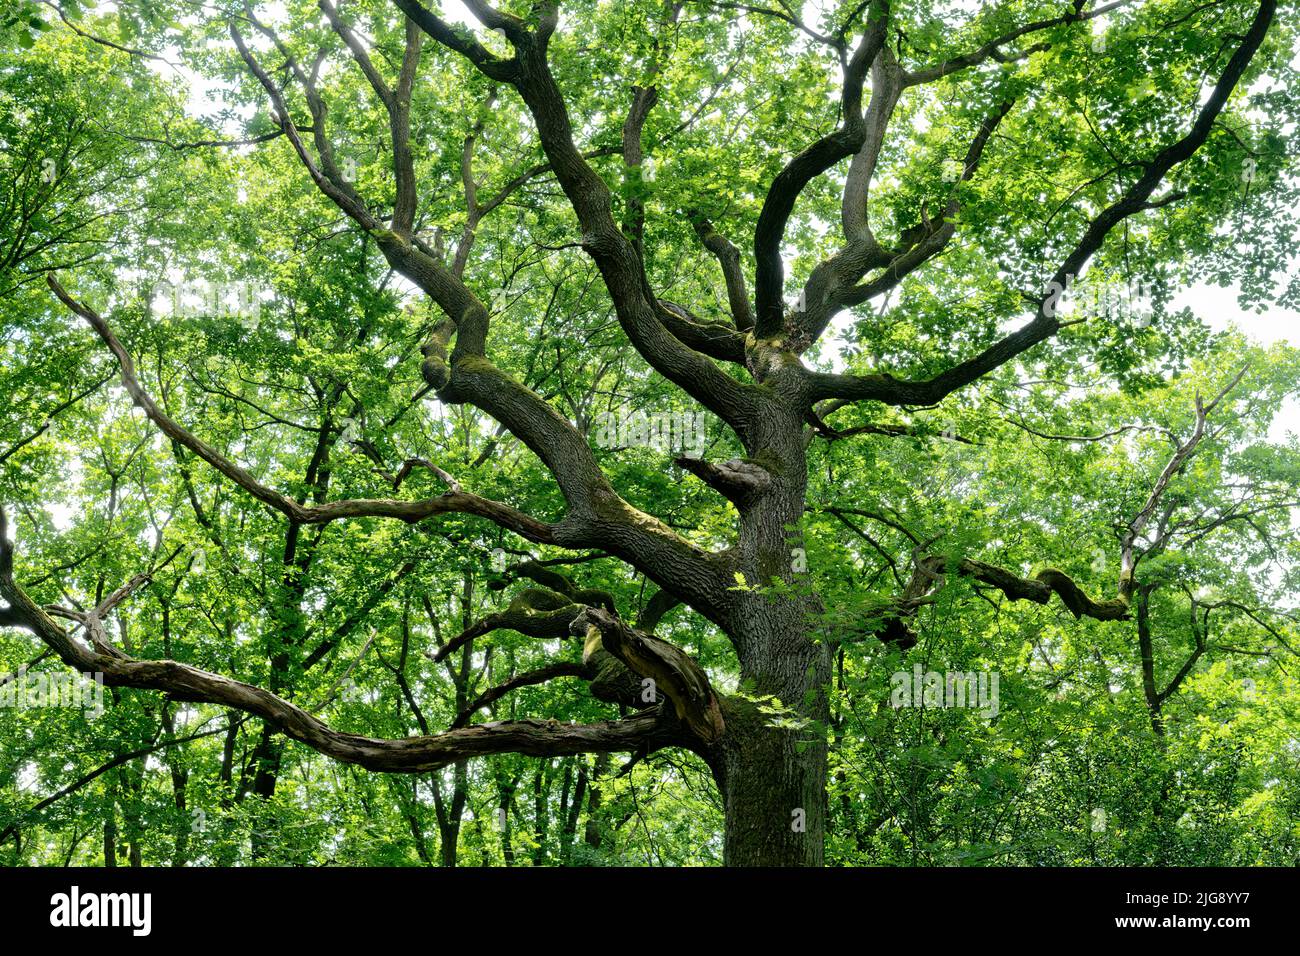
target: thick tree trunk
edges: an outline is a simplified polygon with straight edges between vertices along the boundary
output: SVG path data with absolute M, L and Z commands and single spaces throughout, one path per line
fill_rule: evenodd
M 828 698 L 832 669 L 828 644 L 813 640 L 813 622 L 820 604 L 806 588 L 806 563 L 801 532 L 808 483 L 802 420 L 788 408 L 799 407 L 793 403 L 764 419 L 757 427 L 750 462 L 766 473 L 755 493 L 741 501 L 741 529 L 737 558 L 747 586 L 731 612 L 728 630 L 740 658 L 742 687 L 749 697 L 776 697 L 782 714 L 762 713 L 777 702 L 731 698 L 725 709 L 726 729 L 717 768 L 725 800 L 725 863 L 734 866 L 819 866 L 823 863 L 826 808 Z M 778 391 L 783 387 L 779 375 L 770 382 Z
M 801 635 L 785 639 L 787 653 L 771 662 L 775 665 L 755 683 L 759 694 L 772 694 L 804 716 L 823 723 L 800 730 L 770 726 L 775 716 L 761 712 L 757 703 L 733 697 L 724 704 L 727 732 L 722 745 L 720 775 L 725 804 L 724 862 L 730 866 L 820 866 L 823 862 L 826 811 L 827 745 L 822 732 L 826 718 L 824 690 L 830 662 L 825 648 L 806 641 Z M 799 706 L 807 698 L 811 698 L 807 706 Z

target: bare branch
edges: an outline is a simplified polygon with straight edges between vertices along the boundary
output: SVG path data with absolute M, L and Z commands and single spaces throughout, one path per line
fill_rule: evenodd
M 704 247 L 716 257 L 722 269 L 728 297 L 729 306 L 736 329 L 745 332 L 753 328 L 753 313 L 746 287 L 744 273 L 740 260 L 740 252 L 733 243 L 715 229 L 710 221 L 693 210 L 687 214 Z
M 873 0 L 871 22 L 845 65 L 845 76 L 841 102 L 843 126 L 809 146 L 789 161 L 772 182 L 760 213 L 754 236 L 755 278 L 755 334 L 760 340 L 779 335 L 784 323 L 783 285 L 785 273 L 780 250 L 788 220 L 799 196 L 808 183 L 860 149 L 868 134 L 862 110 L 862 95 L 867 73 L 884 48 L 889 14 L 889 0 Z
M 1186 442 L 1180 443 L 1157 479 L 1152 490 L 1143 506 L 1129 523 L 1126 531 L 1121 540 L 1121 568 L 1120 595 L 1127 601 L 1135 589 L 1134 573 L 1140 557 L 1136 544 L 1142 536 L 1160 504 L 1170 484 L 1192 458 L 1205 435 L 1208 416 L 1243 378 L 1249 366 L 1243 366 L 1208 404 L 1203 403 L 1200 394 L 1196 395 L 1196 418 L 1193 432 Z M 1164 542 L 1156 541 L 1153 546 L 1159 547 Z

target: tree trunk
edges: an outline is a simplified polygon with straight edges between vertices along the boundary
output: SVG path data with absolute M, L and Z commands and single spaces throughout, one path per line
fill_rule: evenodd
M 584 842 L 594 850 L 600 850 L 602 843 L 602 821 L 603 781 L 609 770 L 610 758 L 607 753 L 598 753 L 595 759 L 588 794 L 587 819 L 584 831 Z
M 115 816 L 115 809 L 110 799 L 103 828 L 103 842 L 104 868 L 117 868 L 117 854 L 116 850 L 117 834 L 117 828 Z
M 547 860 L 547 850 L 549 811 L 548 803 L 549 761 L 541 761 L 537 766 L 533 780 L 534 806 L 534 838 L 535 844 L 532 855 L 535 867 L 545 865 Z
M 720 785 L 725 801 L 724 863 L 729 866 L 822 866 L 824 849 L 828 747 L 819 726 L 800 730 L 770 726 L 775 716 L 761 712 L 758 705 L 742 698 L 730 698 L 723 707 L 728 729 L 721 748 Z M 769 673 L 754 683 L 759 694 L 770 694 L 826 726 L 825 682 L 830 660 L 824 646 L 805 641 L 802 650 L 791 646 L 789 655 L 775 660 L 784 674 Z M 806 696 L 812 698 L 806 707 L 799 706 Z
M 189 816 L 187 792 L 189 772 L 184 763 L 184 756 L 169 748 L 165 760 L 170 771 L 173 793 L 173 800 L 176 811 L 176 821 L 173 831 L 173 848 L 172 865 L 178 867 L 183 866 L 188 862 L 190 837 L 193 829 L 193 822 Z M 165 704 L 163 710 L 163 720 L 166 740 L 173 740 L 175 735 L 174 720 L 170 705 Z
M 759 481 L 740 501 L 741 525 L 736 562 L 746 581 L 726 624 L 741 664 L 741 686 L 747 697 L 777 698 L 756 703 L 743 697 L 730 698 L 725 705 L 726 730 L 715 765 L 725 803 L 724 860 L 729 866 L 821 866 L 824 854 L 831 657 L 828 642 L 814 640 L 813 625 L 821 604 L 807 587 L 807 566 L 801 531 L 807 491 L 807 467 L 802 423 L 793 400 L 757 424 L 750 458 L 744 464 Z M 787 384 L 779 373 L 768 382 L 779 393 Z M 761 712 L 779 706 L 781 714 Z
M 453 767 L 453 785 L 450 806 L 444 801 L 441 789 L 442 783 L 440 775 L 436 775 L 432 781 L 437 820 L 440 833 L 440 857 L 442 866 L 452 868 L 457 867 L 459 838 L 464 809 L 468 796 L 468 765 L 466 761 L 458 761 Z

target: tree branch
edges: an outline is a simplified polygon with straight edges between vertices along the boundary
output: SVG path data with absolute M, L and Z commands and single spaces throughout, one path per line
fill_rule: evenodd
M 502 683 L 486 690 L 467 706 L 456 718 L 451 725 L 452 729 L 468 726 L 475 713 L 491 705 L 512 691 L 521 687 L 542 684 L 560 677 L 586 677 L 587 669 L 582 663 L 566 662 L 557 662 L 517 675 Z
M 799 196 L 808 183 L 860 149 L 868 134 L 862 111 L 862 94 L 867 73 L 884 48 L 890 8 L 889 0 L 872 0 L 870 24 L 845 65 L 845 76 L 841 100 L 842 126 L 809 146 L 789 161 L 772 182 L 759 215 L 754 237 L 755 279 L 755 336 L 763 340 L 779 335 L 784 325 L 784 268 L 780 251 L 787 223 Z
M 594 650 L 601 648 L 614 656 L 636 674 L 654 681 L 656 689 L 661 689 L 672 702 L 678 718 L 697 736 L 706 743 L 713 743 L 720 739 L 724 730 L 724 722 L 717 698 L 703 669 L 685 653 L 671 644 L 628 626 L 610 612 L 596 608 L 587 608 L 572 624 L 573 633 L 585 637 L 584 661 L 590 660 Z
M 329 757 L 376 771 L 411 773 L 431 771 L 471 757 L 506 752 L 548 757 L 594 752 L 631 752 L 692 743 L 675 722 L 663 720 L 657 711 L 648 711 L 623 720 L 577 725 L 534 719 L 488 723 L 427 736 L 398 739 L 373 738 L 338 731 L 298 706 L 266 690 L 171 660 L 144 660 L 109 655 L 80 646 L 17 586 L 12 577 L 13 550 L 7 536 L 7 518 L 0 508 L 0 595 L 22 619 L 22 624 L 48 645 L 67 665 L 83 673 L 101 675 L 105 686 L 161 690 L 177 701 L 217 704 L 259 717 L 277 727 L 283 734 Z
M 1105 238 L 1118 223 L 1140 211 L 1166 174 L 1175 166 L 1187 160 L 1204 144 L 1215 122 L 1264 39 L 1276 10 L 1276 0 L 1262 0 L 1256 16 L 1185 136 L 1166 147 L 1142 167 L 1143 171 L 1121 198 L 1097 215 L 1054 275 L 1032 321 L 967 360 L 926 381 L 903 381 L 885 373 L 861 376 L 809 372 L 809 397 L 812 402 L 827 398 L 879 401 L 891 405 L 932 405 L 1055 334 L 1066 325 L 1055 316 L 1056 297 L 1101 247 Z
M 70 296 L 52 275 L 46 280 L 60 301 L 90 324 L 117 359 L 121 369 L 123 384 L 134 401 L 164 434 L 191 451 L 254 497 L 300 524 L 318 524 L 347 518 L 368 517 L 393 517 L 412 523 L 437 514 L 462 513 L 484 517 L 535 542 L 548 543 L 554 539 L 554 528 L 507 505 L 467 493 L 448 492 L 438 497 L 416 501 L 377 499 L 343 500 L 314 505 L 305 505 L 258 482 L 252 475 L 188 432 L 164 413 L 144 390 L 136 377 L 132 357 L 98 314 Z

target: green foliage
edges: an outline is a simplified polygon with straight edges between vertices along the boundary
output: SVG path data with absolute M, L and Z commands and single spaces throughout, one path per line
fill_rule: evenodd
M 1300 647 L 1299 439 L 1278 426 L 1300 392 L 1300 353 L 1173 307 L 1176 292 L 1199 282 L 1238 289 L 1243 310 L 1300 306 L 1300 285 L 1283 281 L 1296 244 L 1296 7 L 1292 1 L 1205 146 L 1165 184 L 1186 198 L 1146 212 L 1099 252 L 1083 280 L 1098 289 L 1141 280 L 1153 299 L 1150 324 L 1128 311 L 1079 324 L 930 409 L 848 404 L 830 419 L 844 439 L 810 438 L 808 513 L 797 528 L 808 577 L 762 584 L 736 572 L 736 589 L 818 600 L 813 629 L 836 655 L 829 723 L 814 722 L 746 683 L 735 648 L 715 624 L 679 606 L 654 631 L 699 660 L 720 693 L 755 702 L 770 726 L 830 741 L 828 862 L 859 865 L 1293 865 L 1300 860 L 1300 691 L 1291 666 Z M 0 10 L 0 203 L 0 323 L 0 496 L 17 528 L 18 578 L 39 603 L 88 609 L 144 568 L 158 569 L 108 624 L 112 639 L 140 659 L 174 659 L 272 690 L 346 732 L 396 739 L 449 727 L 485 689 L 554 661 L 580 662 L 582 642 L 497 629 L 438 662 L 429 653 L 533 584 L 502 573 L 525 556 L 550 561 L 637 621 L 658 588 L 612 557 L 533 545 L 466 514 L 411 525 L 376 518 L 293 526 L 160 434 L 123 393 L 101 342 L 46 293 L 48 273 L 107 315 L 165 412 L 267 484 L 301 501 L 440 496 L 442 480 L 418 467 L 395 492 L 393 470 L 409 457 L 433 461 L 472 492 L 552 522 L 566 502 L 538 455 L 478 409 L 429 397 L 419 350 L 443 316 L 393 271 L 375 242 L 319 193 L 228 39 L 225 2 L 200 18 L 183 2 L 59 3 L 82 36 L 27 0 Z M 239 714 L 127 689 L 107 691 L 102 717 L 67 708 L 0 709 L 0 865 L 101 865 L 111 845 L 119 863 L 214 865 L 718 865 L 725 808 L 707 765 L 686 751 L 538 759 L 503 753 L 418 775 L 372 774 L 333 762 Z M 1242 28 L 1254 4 L 1154 0 L 1107 17 L 1102 45 L 1069 24 L 1045 32 L 1045 50 L 951 74 L 900 103 L 872 193 L 872 229 L 892 245 L 960 194 L 959 241 L 883 298 L 845 312 L 806 360 L 820 368 L 930 378 L 1005 336 L 1095 214 L 1173 137 L 1222 65 L 1220 22 Z M 748 254 L 767 187 L 791 156 L 839 122 L 839 66 L 825 48 L 781 19 L 693 4 L 673 23 L 659 1 L 574 0 L 550 49 L 578 143 L 613 191 L 616 217 L 644 205 L 646 273 L 660 293 L 707 321 L 730 322 L 723 276 L 701 251 L 686 210 L 706 216 Z M 543 159 L 527 110 L 455 53 L 429 41 L 411 103 L 421 240 L 451 251 L 470 228 L 465 279 L 491 313 L 492 360 L 589 435 L 604 412 L 700 413 L 628 345 L 565 197 L 549 174 L 531 177 L 479 223 L 466 222 L 461 161 L 469 138 L 480 203 Z M 1121 539 L 1206 401 L 1245 367 L 1245 376 L 1210 417 L 1210 431 L 1161 499 L 1173 537 L 1143 554 L 1157 688 L 1177 687 L 1156 709 L 1144 689 L 1137 623 L 1077 619 L 1059 602 L 1021 602 L 954 572 L 909 621 L 918 642 L 905 651 L 878 638 L 925 550 L 991 563 L 1025 577 L 1056 567 L 1094 596 L 1115 594 Z M 373 214 L 390 216 L 396 199 L 386 112 L 312 1 L 264 5 L 285 45 L 271 61 L 325 59 L 318 78 L 336 150 Z M 675 451 L 643 445 L 596 448 L 608 479 L 629 502 L 711 552 L 733 540 L 737 510 L 673 462 Z M 1062 4 L 1013 0 L 962 13 L 937 0 L 894 4 L 895 39 L 914 65 L 940 62 Z M 801 195 L 787 234 L 788 297 L 835 248 L 845 161 Z M 999 711 L 890 707 L 890 676 L 914 667 L 1000 674 Z M 518 688 L 472 718 L 598 722 L 624 715 L 571 677 Z M 628 169 L 618 154 L 631 89 L 659 56 L 658 101 L 643 132 L 650 168 Z M 404 26 L 387 1 L 345 3 L 389 74 L 401 61 Z M 1015 103 L 969 183 L 944 176 L 996 103 Z M 167 309 L 164 284 L 259 290 L 242 313 L 208 301 Z M 0 678 L 41 654 L 28 632 L 0 628 Z M 726 462 L 745 450 L 711 418 L 703 458 Z M 813 30 L 834 31 L 858 4 L 826 4 Z M 302 130 L 314 121 L 298 96 L 288 110 Z M 479 28 L 478 41 L 504 55 L 505 40 Z M 1178 677 L 1204 634 L 1209 647 Z M 64 670 L 47 656 L 31 672 Z

